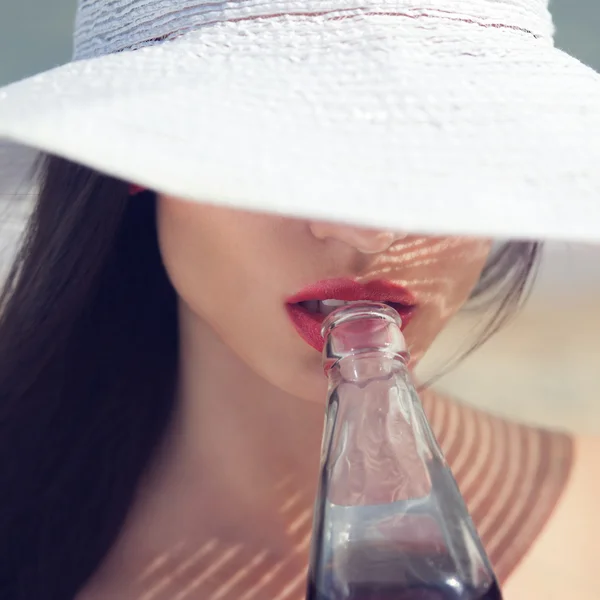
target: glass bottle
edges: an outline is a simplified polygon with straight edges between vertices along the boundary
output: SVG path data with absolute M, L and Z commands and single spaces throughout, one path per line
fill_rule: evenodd
M 492 569 L 451 472 L 433 435 L 407 369 L 409 359 L 398 313 L 386 304 L 363 302 L 347 304 L 331 313 L 323 323 L 325 371 L 330 381 L 322 448 L 319 487 L 315 508 L 307 600 L 501 600 L 501 595 Z

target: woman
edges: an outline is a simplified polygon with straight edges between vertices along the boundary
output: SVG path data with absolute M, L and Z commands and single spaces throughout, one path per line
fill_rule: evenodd
M 418 121 L 412 138 L 405 137 L 412 125 L 385 103 L 401 87 L 394 57 L 401 57 L 395 26 L 413 43 L 462 39 L 458 58 L 504 39 L 510 52 L 524 49 L 526 33 L 515 33 L 513 13 L 506 12 L 505 27 L 482 27 L 463 18 L 454 23 L 434 12 L 424 16 L 426 27 L 407 23 L 405 6 L 365 9 L 314 15 L 314 5 L 292 17 L 259 7 L 227 5 L 217 20 L 206 5 L 183 2 L 107 3 L 81 2 L 76 40 L 80 58 L 108 54 L 59 69 L 50 82 L 41 77 L 7 89 L 0 98 L 0 134 L 54 154 L 43 161 L 41 191 L 22 248 L 4 292 L 0 337 L 1 450 L 0 597 L 15 599 L 302 599 L 325 394 L 318 339 L 306 322 L 324 309 L 316 300 L 343 294 L 393 300 L 404 315 L 413 368 L 446 323 L 474 295 L 496 307 L 490 332 L 517 308 L 538 259 L 538 244 L 512 241 L 490 256 L 491 237 L 448 234 L 480 233 L 556 235 L 560 229 L 594 239 L 593 207 L 560 225 L 560 210 L 544 215 L 530 213 L 542 196 L 555 198 L 566 189 L 577 190 L 573 202 L 582 209 L 598 185 L 594 175 L 576 181 L 567 133 L 554 151 L 563 158 L 537 192 L 530 179 L 549 169 L 530 152 L 525 165 L 495 153 L 478 157 L 479 142 L 458 122 Z M 426 388 L 421 397 L 503 587 L 505 598 L 594 598 L 593 560 L 600 527 L 594 499 L 600 492 L 594 458 L 599 442 L 526 427 L 472 409 Z M 314 103 L 310 95 L 328 80 L 375 90 L 362 79 L 368 73 L 397 85 L 368 115 L 358 96 L 327 95 L 328 102 Z M 505 205 L 513 217 L 498 223 L 493 204 L 466 212 L 476 186 L 506 183 L 506 164 L 513 170 Z M 399 165 L 411 202 L 398 201 L 397 173 L 382 167 L 399 151 L 409 165 Z M 438 67 L 448 68 L 448 56 L 431 45 L 432 69 L 419 72 L 429 86 Z M 252 102 L 265 76 L 279 82 L 266 103 Z M 518 136 L 478 122 L 498 147 Z M 534 121 L 540 149 L 548 123 L 523 112 L 521 124 Z M 359 67 L 337 55 L 353 45 L 364 60 Z M 192 95 L 182 83 L 211 74 Z M 339 129 L 343 103 L 356 109 Z M 489 61 L 461 64 L 471 75 Z M 43 118 L 36 118 L 35 102 L 49 103 Z M 528 18 L 527 27 L 544 32 L 548 25 Z M 600 95 L 600 82 L 588 72 L 590 90 Z M 449 184 L 449 202 L 440 206 L 436 199 Z M 403 136 L 409 150 L 401 151 L 394 143 Z M 468 76 L 452 84 L 458 95 Z M 292 102 L 283 113 L 279 93 Z M 589 173 L 578 155 L 577 172 Z M 476 166 L 478 177 L 464 178 Z M 439 163 L 429 160 L 437 147 Z

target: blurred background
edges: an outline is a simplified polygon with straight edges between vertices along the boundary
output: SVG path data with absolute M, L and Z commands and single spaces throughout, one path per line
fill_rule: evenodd
M 600 337 L 600 246 L 557 243 L 546 246 L 541 270 L 531 298 L 519 316 L 499 334 L 440 380 L 437 385 L 468 402 L 523 421 L 600 435 L 600 348 L 596 345 Z M 69 61 L 71 52 L 71 32 L 76 0 L 0 0 L 0 86 Z M 557 28 L 556 41 L 558 46 L 600 72 L 600 0 L 552 0 L 551 8 Z M 481 316 L 467 313 L 456 320 L 439 340 L 422 366 L 421 375 L 426 378 L 434 376 L 476 335 Z M 5 215 L 0 233 L 0 266 L 7 263 L 20 229 L 20 206 L 1 207 Z M 12 187 L 19 191 L 18 181 L 2 181 L 0 192 Z

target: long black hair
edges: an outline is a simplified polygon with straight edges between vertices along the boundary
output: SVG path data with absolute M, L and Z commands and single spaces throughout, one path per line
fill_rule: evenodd
M 168 426 L 174 407 L 178 344 L 175 294 L 163 267 L 157 241 L 154 194 L 147 191 L 131 198 L 127 183 L 56 157 L 43 157 L 39 197 L 16 260 L 0 298 L 0 599 L 15 600 L 71 600 L 96 570 L 119 533 L 140 480 Z M 538 257 L 538 245 L 524 242 L 507 244 L 485 268 L 476 297 L 492 296 L 499 307 L 492 329 L 517 307 Z

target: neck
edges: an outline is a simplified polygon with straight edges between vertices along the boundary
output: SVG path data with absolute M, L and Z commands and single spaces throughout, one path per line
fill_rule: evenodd
M 269 384 L 228 348 L 209 326 L 182 307 L 180 311 L 181 351 L 177 414 L 160 454 L 160 458 L 145 487 L 150 504 L 143 512 L 158 514 L 169 506 L 178 506 L 176 513 L 182 516 L 182 528 L 191 537 L 217 538 L 232 541 L 244 540 L 285 553 L 298 540 L 288 538 L 286 520 L 281 516 L 282 506 L 294 495 L 301 495 L 309 508 L 315 495 L 324 409 L 323 400 L 312 402 L 298 399 Z M 155 532 L 162 541 L 177 529 L 170 520 L 169 531 Z M 257 527 L 257 523 L 269 524 L 269 527 Z

